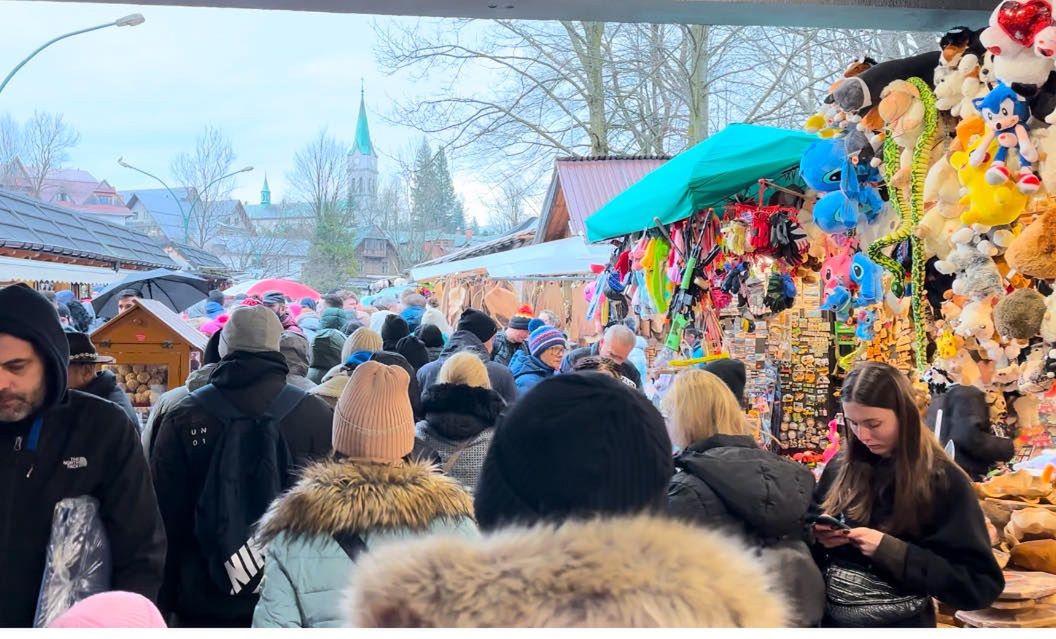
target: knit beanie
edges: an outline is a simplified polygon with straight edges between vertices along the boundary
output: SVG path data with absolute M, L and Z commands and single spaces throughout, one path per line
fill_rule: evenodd
M 384 462 L 397 462 L 412 451 L 415 435 L 415 422 L 408 394 L 410 378 L 407 372 L 398 366 L 389 366 L 373 361 L 367 361 L 357 366 L 335 407 L 332 441 L 335 452 L 353 458 Z
M 530 306 L 526 305 L 522 305 L 517 311 L 510 321 L 508 327 L 514 330 L 529 330 L 529 326 L 534 314 Z
M 233 309 L 221 332 L 221 336 L 218 349 L 222 358 L 233 352 L 278 352 L 280 339 L 283 328 L 276 314 L 266 307 L 260 306 L 244 306 Z
M 383 341 L 380 335 L 376 332 L 366 327 L 362 327 L 353 332 L 346 341 L 342 350 L 342 362 L 351 354 L 355 352 L 364 351 L 373 353 L 382 350 L 383 345 Z
M 269 305 L 285 304 L 286 300 L 285 295 L 278 291 L 272 291 L 264 294 L 262 298 L 262 303 Z
M 317 301 L 309 297 L 306 297 L 301 299 L 299 303 L 301 307 L 310 309 L 313 311 L 317 310 Z
M 428 364 L 430 360 L 428 352 L 424 344 L 416 337 L 411 334 L 397 341 L 395 351 L 406 359 L 416 371 Z
M 529 321 L 527 330 L 529 330 L 529 332 L 533 332 L 540 327 L 546 325 L 544 321 L 540 319 L 536 318 Z
M 666 507 L 667 487 L 673 473 L 672 449 L 662 416 L 645 397 L 609 375 L 585 373 L 573 375 L 559 375 L 544 380 L 520 397 L 497 427 L 475 491 L 475 515 L 482 530 L 512 524 L 532 524 L 540 520 L 558 522 L 571 518 L 627 514 Z
M 466 331 L 476 336 L 482 342 L 486 342 L 494 337 L 498 330 L 498 326 L 496 322 L 484 313 L 478 310 L 470 308 L 465 310 L 460 317 L 456 329 L 458 331 Z
M 544 325 L 531 333 L 528 339 L 528 347 L 531 354 L 538 358 L 548 349 L 554 346 L 565 345 L 567 340 L 565 334 L 558 329 Z
M 60 402 L 66 393 L 69 356 L 69 343 L 61 325 L 55 307 L 41 294 L 24 284 L 20 283 L 0 288 L 0 333 L 10 335 L 29 342 L 33 345 L 44 363 L 46 388 L 44 406 L 51 406 Z
M 418 332 L 418 336 L 426 348 L 443 348 L 444 342 L 442 333 L 438 327 L 434 325 L 422 325 Z
M 76 603 L 49 624 L 48 628 L 168 628 L 158 608 L 148 599 L 137 593 L 121 591 L 109 591 L 90 596 Z
M 744 363 L 739 360 L 733 359 L 722 359 L 710 363 L 705 366 L 704 370 L 720 378 L 729 388 L 740 404 L 744 404 L 744 395 L 746 383 L 746 367 Z
M 382 338 L 383 344 L 387 345 L 385 350 L 394 350 L 396 342 L 410 334 L 409 326 L 403 318 L 397 315 L 390 315 L 385 318 L 380 333 Z

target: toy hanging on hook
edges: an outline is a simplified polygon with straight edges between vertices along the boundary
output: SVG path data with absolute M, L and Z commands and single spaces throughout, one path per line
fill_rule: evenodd
M 1037 150 L 1028 135 L 1027 122 L 1030 117 L 1029 107 L 1025 99 L 1003 83 L 999 83 L 987 96 L 973 101 L 988 127 L 980 144 L 970 156 L 971 165 L 978 167 L 986 161 L 991 142 L 996 139 L 998 147 L 986 176 L 987 182 L 996 186 L 1008 182 L 1011 176 L 1006 164 L 1009 151 L 1013 149 L 1017 151 L 1020 162 L 1017 185 L 1021 193 L 1028 194 L 1036 192 L 1040 187 L 1040 181 L 1033 169 L 1033 163 L 1039 159 Z

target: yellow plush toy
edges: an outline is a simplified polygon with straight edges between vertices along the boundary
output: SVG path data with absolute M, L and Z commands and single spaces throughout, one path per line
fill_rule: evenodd
M 969 161 L 969 154 L 978 147 L 981 140 L 975 140 L 967 150 L 955 152 L 950 159 L 951 166 L 957 171 L 960 182 L 966 191 L 960 201 L 969 208 L 961 214 L 961 220 L 965 225 L 979 224 L 990 226 L 1008 225 L 1015 221 L 1024 211 L 1028 197 L 1014 188 L 1010 188 L 1006 185 L 996 187 L 988 183 L 985 176 L 989 161 L 996 149 L 996 144 L 991 144 L 987 157 L 979 166 L 972 167 Z

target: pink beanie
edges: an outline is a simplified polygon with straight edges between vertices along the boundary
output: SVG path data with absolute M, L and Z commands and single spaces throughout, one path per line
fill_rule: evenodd
M 53 628 L 166 628 L 167 626 L 157 607 L 148 599 L 140 594 L 121 591 L 112 591 L 93 595 L 80 601 L 54 620 L 48 627 Z

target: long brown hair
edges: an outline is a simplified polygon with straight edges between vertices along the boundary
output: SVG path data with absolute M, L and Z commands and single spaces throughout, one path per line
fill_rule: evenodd
M 890 365 L 874 362 L 864 362 L 849 373 L 842 387 L 841 398 L 843 402 L 853 402 L 864 406 L 893 410 L 898 421 L 899 429 L 898 441 L 892 453 L 894 464 L 894 508 L 889 520 L 880 523 L 885 532 L 911 535 L 919 533 L 923 524 L 933 517 L 934 488 L 937 477 L 951 465 L 942 463 L 946 455 L 932 432 L 923 427 L 910 382 L 905 375 Z M 873 466 L 874 454 L 844 427 L 843 446 L 840 454 L 841 468 L 824 501 L 823 508 L 828 513 L 844 513 L 857 522 L 868 525 L 874 506 Z

